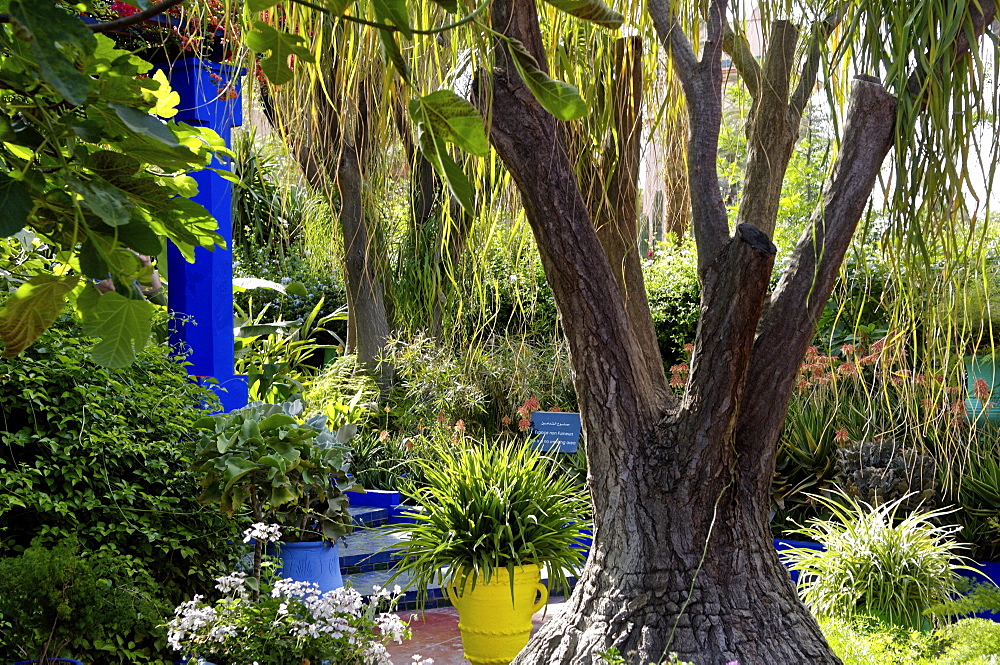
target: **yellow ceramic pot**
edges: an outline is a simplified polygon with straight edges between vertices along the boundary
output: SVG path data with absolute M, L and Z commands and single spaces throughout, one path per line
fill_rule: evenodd
M 489 584 L 483 584 L 480 578 L 473 590 L 471 576 L 460 593 L 459 587 L 461 575 L 444 589 L 445 595 L 458 610 L 465 658 L 475 665 L 508 665 L 527 643 L 532 627 L 531 616 L 544 606 L 548 599 L 548 590 L 540 582 L 540 568 L 536 565 L 527 565 L 514 569 L 513 600 L 511 594 L 510 576 L 506 569 L 495 570 Z

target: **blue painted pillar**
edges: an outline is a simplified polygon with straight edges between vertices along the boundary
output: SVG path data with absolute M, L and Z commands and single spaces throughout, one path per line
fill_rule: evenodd
M 189 373 L 203 379 L 211 377 L 218 382 L 202 381 L 218 395 L 225 411 L 246 406 L 248 399 L 246 376 L 234 374 L 232 272 L 232 184 L 213 171 L 204 170 L 191 175 L 198 182 L 199 194 L 192 199 L 206 208 L 218 222 L 218 232 L 226 241 L 227 249 L 216 248 L 214 252 L 195 247 L 195 263 L 188 263 L 172 243 L 168 248 L 169 310 L 193 322 L 171 322 L 170 344 L 191 348 Z M 242 124 L 242 106 L 238 91 L 242 89 L 240 78 L 245 72 L 242 68 L 193 58 L 187 58 L 162 66 L 169 79 L 171 86 L 180 96 L 176 120 L 194 126 L 206 126 L 215 131 L 230 145 L 232 128 Z M 217 161 L 212 166 L 228 166 Z

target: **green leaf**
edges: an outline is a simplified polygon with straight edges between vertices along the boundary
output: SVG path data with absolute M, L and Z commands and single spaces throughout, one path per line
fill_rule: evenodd
M 286 485 L 280 485 L 272 487 L 272 491 L 268 503 L 271 508 L 275 508 L 287 503 L 294 501 L 298 498 Z
M 571 15 L 607 28 L 614 29 L 619 28 L 623 22 L 623 16 L 613 10 L 601 0 L 545 0 L 551 5 Z
M 410 114 L 415 124 L 428 126 L 436 137 L 452 143 L 469 153 L 482 156 L 488 152 L 489 146 L 484 127 L 484 120 L 480 113 L 471 103 L 449 90 L 440 90 L 423 97 L 410 100 Z
M 290 55 L 307 62 L 314 62 L 314 57 L 302 36 L 280 31 L 261 21 L 255 21 L 253 31 L 246 33 L 244 39 L 247 46 L 254 51 L 261 54 L 269 53 L 261 62 L 262 70 L 272 84 L 281 85 L 292 80 L 293 74 L 287 63 Z
M 156 257 L 162 250 L 162 244 L 160 239 L 150 227 L 143 222 L 133 219 L 129 224 L 117 227 L 119 241 L 124 245 L 142 254 Z
M 106 180 L 113 182 L 119 179 L 132 177 L 138 174 L 142 168 L 142 164 L 133 157 L 111 150 L 102 149 L 88 155 L 86 162 L 87 167 Z
M 106 367 L 115 368 L 125 367 L 130 364 L 149 339 L 151 327 L 150 320 L 155 310 L 154 306 L 145 300 L 129 299 L 112 290 L 99 296 L 92 305 L 77 301 L 83 315 L 83 329 L 86 334 L 101 338 L 91 351 L 94 362 Z
M 436 4 L 441 7 L 446 11 L 450 13 L 457 14 L 459 10 L 459 5 L 458 0 L 431 0 Z
M 252 12 L 260 12 L 269 9 L 277 4 L 281 0 L 247 0 L 246 7 Z
M 420 141 L 421 151 L 445 181 L 465 211 L 470 214 L 475 214 L 475 208 L 473 199 L 474 191 L 468 178 L 457 163 L 451 158 L 443 142 L 437 139 L 429 132 L 422 132 L 419 137 Z
M 171 147 L 180 147 L 180 144 L 168 126 L 158 118 L 136 108 L 122 104 L 114 103 L 109 103 L 108 107 L 112 108 L 125 125 L 134 132 L 157 140 Z
M 83 198 L 84 204 L 106 224 L 110 226 L 123 226 L 130 222 L 134 205 L 123 192 L 108 183 L 97 180 L 91 181 L 85 181 L 68 174 L 65 178 L 66 184 Z
M 30 48 L 37 61 L 42 78 L 71 104 L 80 105 L 86 101 L 91 89 L 92 79 L 77 69 L 75 62 L 77 55 L 91 55 L 97 47 L 97 41 L 93 32 L 61 6 L 50 0 L 12 0 L 9 11 L 31 35 Z
M 16 292 L 9 297 L 0 313 L 0 340 L 4 345 L 3 357 L 12 357 L 17 355 L 37 339 L 52 323 L 63 310 L 65 305 L 64 296 L 75 288 L 79 280 L 77 276 L 67 277 L 59 277 L 49 274 L 41 274 L 33 277 L 19 287 Z
M 266 432 L 287 425 L 295 425 L 297 422 L 295 418 L 282 413 L 277 413 L 267 417 L 259 423 L 259 430 L 262 432 Z
M 408 64 L 402 55 L 394 34 L 384 30 L 379 30 L 379 37 L 383 58 L 388 64 L 392 64 L 403 80 L 409 83 L 410 77 L 410 69 Z
M 3 213 L 0 217 L 0 237 L 8 237 L 21 230 L 27 225 L 28 217 L 33 209 L 33 201 L 28 188 L 21 182 L 12 178 L 5 173 L 0 172 L 0 209 Z
M 553 79 L 541 71 L 536 60 L 524 47 L 522 43 L 515 39 L 508 39 L 507 44 L 517 71 L 534 96 L 545 109 L 559 120 L 566 121 L 578 119 L 587 115 L 589 111 L 587 104 L 574 86 Z
M 408 39 L 412 39 L 412 30 L 409 23 L 409 15 L 405 0 L 372 0 L 372 5 L 377 21 L 381 23 L 385 23 L 399 28 L 400 33 Z

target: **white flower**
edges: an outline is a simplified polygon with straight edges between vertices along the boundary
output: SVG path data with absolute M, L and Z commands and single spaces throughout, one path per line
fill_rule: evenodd
M 263 523 L 254 523 L 251 527 L 244 532 L 244 543 L 248 543 L 252 540 L 260 540 L 266 542 L 278 542 L 281 538 L 281 529 L 280 525 Z
M 245 584 L 246 572 L 234 572 L 229 575 L 220 577 L 216 579 L 217 582 L 216 587 L 220 592 L 229 594 L 234 591 L 241 596 L 246 594 Z

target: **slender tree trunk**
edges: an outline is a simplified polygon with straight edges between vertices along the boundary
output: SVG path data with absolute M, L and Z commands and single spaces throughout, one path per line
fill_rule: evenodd
M 390 364 L 381 360 L 390 333 L 384 298 L 384 291 L 371 255 L 371 243 L 366 222 L 362 195 L 364 154 L 367 146 L 369 117 L 369 101 L 365 92 L 358 99 L 358 115 L 353 140 L 345 142 L 340 157 L 337 172 L 337 182 L 340 193 L 340 221 L 344 244 L 345 274 L 348 292 L 349 316 L 354 319 L 355 345 L 349 349 L 356 353 L 361 364 L 374 373 L 383 389 L 391 384 L 394 372 Z
M 343 122 L 349 101 L 335 97 L 338 72 L 335 63 L 330 66 L 326 82 L 315 80 L 308 89 L 294 87 L 276 103 L 271 103 L 269 117 L 283 129 L 302 172 L 309 184 L 325 195 L 332 208 L 339 197 L 339 219 L 344 247 L 344 273 L 348 310 L 346 353 L 357 353 L 360 364 L 373 373 L 383 388 L 391 383 L 394 375 L 392 366 L 380 360 L 391 331 L 378 264 L 372 254 L 370 233 L 363 203 L 363 179 L 364 151 L 368 139 L 370 106 L 366 80 L 359 87 L 354 136 L 345 135 Z

